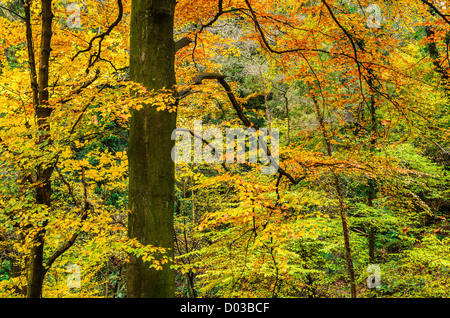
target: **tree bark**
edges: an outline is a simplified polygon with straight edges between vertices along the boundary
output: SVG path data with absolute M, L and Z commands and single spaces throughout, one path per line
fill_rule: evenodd
M 174 237 L 173 226 L 175 170 L 175 165 L 171 157 L 171 150 L 175 144 L 170 135 L 176 127 L 176 112 L 158 111 L 151 105 L 143 105 L 142 109 L 133 111 L 130 123 L 129 150 L 129 196 L 128 237 L 137 239 L 141 243 L 170 249 L 168 256 L 173 257 Z M 141 84 L 149 90 L 156 90 L 173 87 L 175 83 L 174 58 L 175 54 L 175 43 L 173 39 L 173 31 L 175 0 L 133 0 L 131 11 L 130 58 L 130 79 Z M 174 297 L 174 271 L 167 266 L 158 271 L 150 268 L 148 263 L 144 263 L 141 259 L 131 255 L 127 270 L 127 298 L 163 298 Z
M 42 25 L 41 32 L 40 59 L 38 75 L 38 97 L 37 104 L 34 105 L 38 129 L 41 132 L 38 138 L 38 145 L 45 145 L 49 140 L 49 134 L 50 126 L 48 119 L 52 112 L 52 108 L 48 106 L 48 102 L 49 94 L 48 90 L 49 74 L 49 64 L 51 48 L 52 28 L 53 13 L 52 12 L 52 0 L 42 0 L 41 5 Z M 42 294 L 42 288 L 44 276 L 43 255 L 44 255 L 45 229 L 46 220 L 42 220 L 42 224 L 37 224 L 35 230 L 37 231 L 33 238 L 28 267 L 27 288 L 27 298 L 39 298 Z M 37 168 L 36 204 L 51 206 L 51 183 L 50 178 L 54 167 L 45 164 Z M 28 41 L 32 41 L 32 38 L 27 38 Z M 34 53 L 32 59 L 34 61 Z M 32 84 L 35 83 L 32 79 Z

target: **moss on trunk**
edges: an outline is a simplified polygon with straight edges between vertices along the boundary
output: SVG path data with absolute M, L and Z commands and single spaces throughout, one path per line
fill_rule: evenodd
M 174 186 L 175 181 L 174 170 L 174 163 L 171 158 L 171 150 L 174 145 L 171 135 L 172 130 L 176 128 L 176 112 L 158 111 L 151 105 L 144 105 L 143 109 L 132 113 L 130 126 L 129 149 L 129 213 L 128 217 L 129 237 L 136 238 L 142 243 L 171 249 L 169 256 L 173 256 L 174 235 L 173 230 Z M 175 1 L 160 0 L 156 1 L 133 0 L 132 5 L 130 47 L 130 80 L 143 84 L 148 90 L 158 90 L 164 88 L 171 88 L 175 84 L 173 26 Z M 174 297 L 174 272 L 166 265 L 163 270 L 158 271 L 149 268 L 149 264 L 143 263 L 141 259 L 132 256 L 127 271 L 127 296 L 131 298 L 150 297 Z

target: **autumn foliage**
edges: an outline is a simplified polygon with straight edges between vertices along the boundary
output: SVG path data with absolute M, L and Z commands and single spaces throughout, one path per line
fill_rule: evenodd
M 0 3 L 0 263 L 0 297 L 26 297 L 35 246 L 43 246 L 42 297 L 126 297 L 125 268 L 131 254 L 141 258 L 156 270 L 169 265 L 175 272 L 176 297 L 448 297 L 450 282 L 450 249 L 449 137 L 450 7 L 441 1 L 351 1 L 336 0 L 298 1 L 220 0 L 178 1 L 175 8 L 176 96 L 170 88 L 151 92 L 129 78 L 129 45 L 131 0 L 87 0 L 72 7 L 65 0 L 10 0 Z M 262 163 L 178 163 L 176 169 L 174 224 L 175 233 L 174 260 L 159 246 L 144 245 L 127 237 L 128 135 L 132 109 L 141 109 L 143 104 L 150 104 L 162 112 L 177 112 L 177 126 L 193 130 L 195 120 L 201 120 L 204 128 L 247 128 L 280 130 L 279 165 L 275 174 L 261 174 Z M 53 13 L 47 86 L 41 88 L 44 31 L 43 3 L 49 1 Z M 368 264 L 379 264 L 382 279 L 380 288 L 368 288 Z M 81 288 L 69 288 L 67 266 L 75 263 L 81 267 Z M 48 202 L 39 202 L 39 192 L 47 186 L 52 189 Z

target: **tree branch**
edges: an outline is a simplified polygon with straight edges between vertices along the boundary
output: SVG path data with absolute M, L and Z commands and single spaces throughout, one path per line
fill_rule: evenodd
M 184 128 L 176 128 L 176 131 L 182 131 L 190 133 L 194 138 L 198 138 L 199 139 L 206 145 L 212 149 L 214 149 L 212 145 L 206 140 L 202 138 L 204 137 L 195 134 L 194 132 L 188 129 Z M 225 163 L 222 163 L 222 167 L 227 171 L 229 171 L 230 170 L 226 167 Z
M 73 234 L 67 242 L 63 245 L 49 258 L 43 271 L 43 278 L 48 270 L 56 260 L 59 257 L 71 247 L 75 242 L 80 232 L 82 224 L 80 224 L 77 230 Z M 87 219 L 88 214 L 91 204 L 87 198 L 87 185 L 85 179 L 85 174 L 84 167 L 82 167 L 82 177 L 83 193 L 84 205 L 84 209 L 81 216 L 81 223 Z
M 446 17 L 449 15 L 444 15 L 434 4 L 430 2 L 425 0 L 421 0 L 424 4 L 428 5 L 430 8 L 431 9 L 441 17 L 443 18 L 446 23 L 450 25 L 450 20 Z
M 123 7 L 122 0 L 117 0 L 117 2 L 119 10 L 118 16 L 115 21 L 111 24 L 105 32 L 95 36 L 91 39 L 89 43 L 87 48 L 79 51 L 72 57 L 72 61 L 74 61 L 77 56 L 82 53 L 88 52 L 92 49 L 94 41 L 98 39 L 99 39 L 98 48 L 98 52 L 91 54 L 88 66 L 85 73 L 89 73 L 89 68 L 93 65 L 99 60 L 101 51 L 101 47 L 102 43 L 106 36 L 107 36 L 111 33 L 115 26 L 117 26 L 121 20 L 123 16 Z
M 58 167 L 55 167 L 55 169 L 63 182 L 67 187 L 70 195 L 73 201 L 76 206 L 79 206 L 79 202 L 78 201 L 75 197 L 72 187 L 69 183 L 64 177 Z
M 193 82 L 194 85 L 198 85 L 202 83 L 203 80 L 208 79 L 214 79 L 218 81 L 225 90 L 229 99 L 239 118 L 243 122 L 245 126 L 258 130 L 260 128 L 249 120 L 248 119 L 243 112 L 242 108 L 239 104 L 234 95 L 229 84 L 225 81 L 226 76 L 219 73 L 202 73 L 194 77 Z
M 204 79 L 214 79 L 218 81 L 225 90 L 229 99 L 239 118 L 248 128 L 252 128 L 258 131 L 260 127 L 249 120 L 244 114 L 241 106 L 235 97 L 233 92 L 231 88 L 225 79 L 226 77 L 225 75 L 218 73 L 201 73 L 194 77 L 193 82 L 194 85 L 200 85 Z M 302 164 L 304 171 L 304 175 L 296 179 L 295 179 L 288 173 L 278 165 L 271 159 L 271 163 L 274 164 L 276 169 L 279 174 L 288 178 L 291 183 L 297 184 L 306 177 L 307 173 L 306 171 L 306 167 Z M 260 146 L 264 147 L 264 150 L 268 157 L 271 158 L 271 153 L 264 143 L 259 142 Z
M 194 41 L 189 38 L 187 36 L 180 39 L 175 42 L 175 52 L 179 51 L 179 50 L 193 42 Z
M 25 19 L 26 31 L 26 40 L 27 44 L 28 60 L 30 71 L 30 80 L 32 92 L 33 106 L 36 107 L 38 103 L 38 87 L 36 66 L 34 50 L 32 29 L 31 24 L 31 0 L 24 2 Z
M 23 20 L 25 20 L 27 19 L 23 16 L 22 16 L 14 11 L 2 5 L 0 5 L 0 9 L 2 9 L 8 11 L 8 12 L 13 14 Z
M 92 102 L 95 98 L 95 96 L 91 99 L 92 100 L 85 105 L 87 106 L 85 106 L 77 119 L 71 129 L 70 134 L 71 135 L 73 134 L 78 123 L 81 121 L 82 117 L 86 111 L 89 106 L 90 106 Z M 108 85 L 106 83 L 99 89 L 98 94 Z

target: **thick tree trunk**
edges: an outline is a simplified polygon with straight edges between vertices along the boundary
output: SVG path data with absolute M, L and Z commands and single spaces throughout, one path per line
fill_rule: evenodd
M 176 112 L 158 111 L 151 105 L 144 105 L 143 109 L 132 113 L 130 126 L 129 149 L 129 193 L 128 236 L 136 239 L 142 243 L 171 249 L 168 256 L 173 256 L 174 239 L 173 226 L 174 194 L 174 163 L 171 157 L 171 150 L 174 145 L 171 134 L 176 127 Z M 130 79 L 141 84 L 150 90 L 174 87 L 175 82 L 174 62 L 175 48 L 173 37 L 173 29 L 175 0 L 132 0 L 130 54 Z M 134 298 L 150 297 L 155 298 L 174 297 L 174 272 L 166 265 L 160 272 L 149 268 L 149 264 L 131 255 L 127 271 L 127 297 Z

